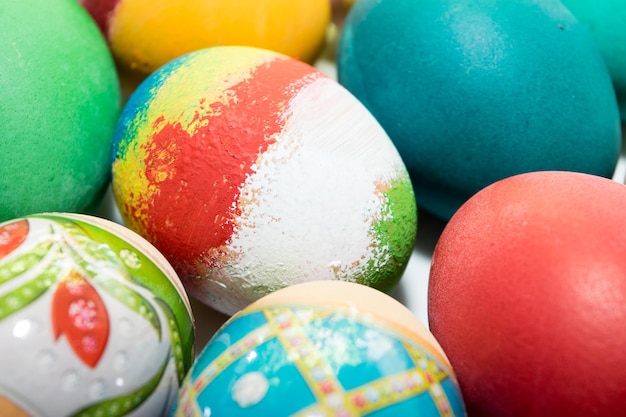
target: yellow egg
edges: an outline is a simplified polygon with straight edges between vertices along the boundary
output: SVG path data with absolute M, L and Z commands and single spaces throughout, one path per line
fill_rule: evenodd
M 186 53 L 213 46 L 238 45 L 258 47 L 273 50 L 309 62 L 314 61 L 324 45 L 325 35 L 331 16 L 331 6 L 329 0 L 309 0 L 303 1 L 281 0 L 214 0 L 210 1 L 192 0 L 120 0 L 116 1 L 96 0 L 80 0 L 96 20 L 105 34 L 122 73 L 138 81 L 165 63 Z

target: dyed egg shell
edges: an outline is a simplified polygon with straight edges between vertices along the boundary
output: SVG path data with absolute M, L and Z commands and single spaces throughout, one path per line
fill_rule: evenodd
M 295 285 L 272 293 L 233 316 L 213 337 L 202 351 L 184 382 L 174 417 L 215 415 L 242 416 L 348 416 L 395 417 L 403 415 L 418 416 L 464 416 L 464 406 L 454 375 L 444 354 L 432 336 L 411 312 L 390 296 L 369 287 L 341 281 L 319 281 Z
M 164 66 L 147 79 L 131 97 L 124 110 L 114 140 L 113 193 L 125 224 L 155 245 L 174 266 L 190 294 L 225 314 L 232 314 L 266 294 L 293 283 L 317 279 L 336 279 L 354 281 L 388 291 L 398 282 L 408 263 L 415 239 L 417 218 L 414 196 L 409 176 L 392 142 L 368 111 L 344 88 L 309 65 L 277 53 L 250 47 L 218 47 L 191 53 Z
M 337 62 L 339 81 L 364 103 L 385 129 L 397 147 L 411 175 L 420 207 L 447 220 L 468 198 L 489 184 L 512 175 L 538 170 L 569 170 L 611 177 L 616 166 L 621 143 L 619 112 L 610 77 L 599 51 L 588 32 L 559 2 L 492 0 L 461 2 L 450 0 L 364 0 L 356 3 L 349 14 L 339 41 Z
M 188 300 L 174 271 L 164 258 L 147 242 L 131 231 L 115 223 L 89 216 L 62 214 L 42 214 L 16 219 L 0 224 L 0 367 L 0 415 L 7 417 L 30 416 L 170 416 L 182 379 L 190 368 L 193 357 L 194 327 Z
M 596 44 L 600 50 L 609 70 L 618 98 L 622 122 L 626 122 L 626 3 L 622 0 L 607 0 L 600 2 L 588 0 L 562 0 L 562 2 L 590 32 Z
M 626 336 L 623 330 L 626 313 L 626 237 L 623 232 L 626 225 L 626 185 L 601 177 L 571 172 L 536 172 L 516 176 L 497 182 L 481 191 L 465 203 L 448 223 L 435 248 L 431 269 L 428 294 L 428 312 L 430 328 L 448 356 L 456 373 L 470 416 L 496 417 L 622 415 L 626 395 Z
M 109 43 L 111 49 L 119 64 L 123 77 L 140 81 L 159 67 L 184 54 L 208 47 L 230 45 L 243 45 L 269 49 L 310 62 L 316 58 L 324 44 L 326 28 L 330 22 L 331 12 L 329 0 L 294 1 L 290 0 L 213 0 L 209 1 L 181 0 L 174 2 L 167 0 L 79 0 L 99 24 Z
M 0 41 L 0 153 L 4 155 L 0 170 L 0 221 L 44 211 L 92 212 L 96 210 L 109 183 L 110 155 L 111 140 L 120 111 L 120 92 L 114 63 L 103 37 L 89 15 L 72 0 L 25 0 L 13 2 L 3 2 L 0 21 L 3 34 Z

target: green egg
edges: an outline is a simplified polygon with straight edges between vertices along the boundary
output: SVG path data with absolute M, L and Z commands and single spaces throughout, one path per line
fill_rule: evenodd
M 0 2 L 0 26 L 2 33 L 0 40 L 0 150 L 3 160 L 0 164 L 0 221 L 45 211 L 90 212 L 97 208 L 108 185 L 110 168 L 109 158 L 112 136 L 121 106 L 119 83 L 114 63 L 106 43 L 94 22 L 76 0 L 21 0 Z

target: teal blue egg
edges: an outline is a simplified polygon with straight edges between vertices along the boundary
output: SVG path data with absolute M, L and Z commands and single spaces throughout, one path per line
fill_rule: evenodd
M 491 183 L 519 173 L 546 170 L 577 171 L 610 178 L 614 173 L 621 145 L 620 116 L 611 78 L 600 51 L 589 32 L 559 0 L 360 0 L 351 8 L 338 44 L 337 59 L 339 81 L 367 106 L 393 140 L 410 172 L 419 207 L 447 220 L 471 196 Z
M 562 2 L 589 31 L 600 50 L 609 70 L 618 98 L 622 122 L 626 122 L 626 2 L 622 0 L 562 0 Z

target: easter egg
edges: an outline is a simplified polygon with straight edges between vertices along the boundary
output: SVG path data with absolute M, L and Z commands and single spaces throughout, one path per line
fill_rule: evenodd
M 610 73 L 618 99 L 622 122 L 626 124 L 626 6 L 623 0 L 607 0 L 600 2 L 585 0 L 562 0 L 562 2 L 589 31 L 600 50 Z
M 619 111 L 608 71 L 600 53 L 587 30 L 558 1 L 480 0 L 461 2 L 450 0 L 363 0 L 356 3 L 349 14 L 339 41 L 337 61 L 339 82 L 359 98 L 378 120 L 396 145 L 410 173 L 420 208 L 446 220 L 473 194 L 495 181 L 520 173 L 545 170 L 566 170 L 611 177 L 616 166 L 621 142 Z
M 124 110 L 114 138 L 112 189 L 124 223 L 155 245 L 174 266 L 190 294 L 222 312 L 230 315 L 270 292 L 296 282 L 323 279 L 354 281 L 387 291 L 395 286 L 408 264 L 416 234 L 417 213 L 410 179 L 398 152 L 382 128 L 358 100 L 336 82 L 306 63 L 271 51 L 248 47 L 214 47 L 188 54 L 166 65 L 146 79 L 130 98 Z
M 622 330 L 626 313 L 626 237 L 623 232 L 626 225 L 626 185 L 590 174 L 567 172 L 535 172 L 513 176 L 490 185 L 468 200 L 448 222 L 435 248 L 431 267 L 428 294 L 428 313 L 430 329 L 446 353 L 456 373 L 470 416 L 498 417 L 622 415 L 626 390 L 626 336 Z
M 85 215 L 55 213 L 31 215 L 0 223 L 0 371 L 0 415 L 9 417 L 26 416 L 169 416 L 177 398 L 177 392 L 193 358 L 194 327 L 188 299 L 177 276 L 167 261 L 144 239 L 120 225 L 107 220 Z
M 452 369 L 436 341 L 413 314 L 397 301 L 384 293 L 359 284 L 339 281 L 320 281 L 299 284 L 279 290 L 259 300 L 233 316 L 213 337 L 198 356 L 181 389 L 175 417 L 225 415 L 234 417 L 255 416 L 348 416 L 395 417 L 403 415 L 418 416 L 464 416 L 464 406 Z
M 315 59 L 323 47 L 326 29 L 330 22 L 331 13 L 329 0 L 294 1 L 290 0 L 214 0 L 210 1 L 180 0 L 173 2 L 169 0 L 79 0 L 99 24 L 109 43 L 112 52 L 119 64 L 121 73 L 125 79 L 140 81 L 159 67 L 183 54 L 213 46 L 242 45 L 270 49 L 309 62 Z
M 109 183 L 111 141 L 120 110 L 120 92 L 114 63 L 102 35 L 88 14 L 73 0 L 25 0 L 5 2 L 0 6 L 0 25 L 3 33 L 0 42 L 0 151 L 4 157 L 0 169 L 0 221 L 45 211 L 95 212 Z

